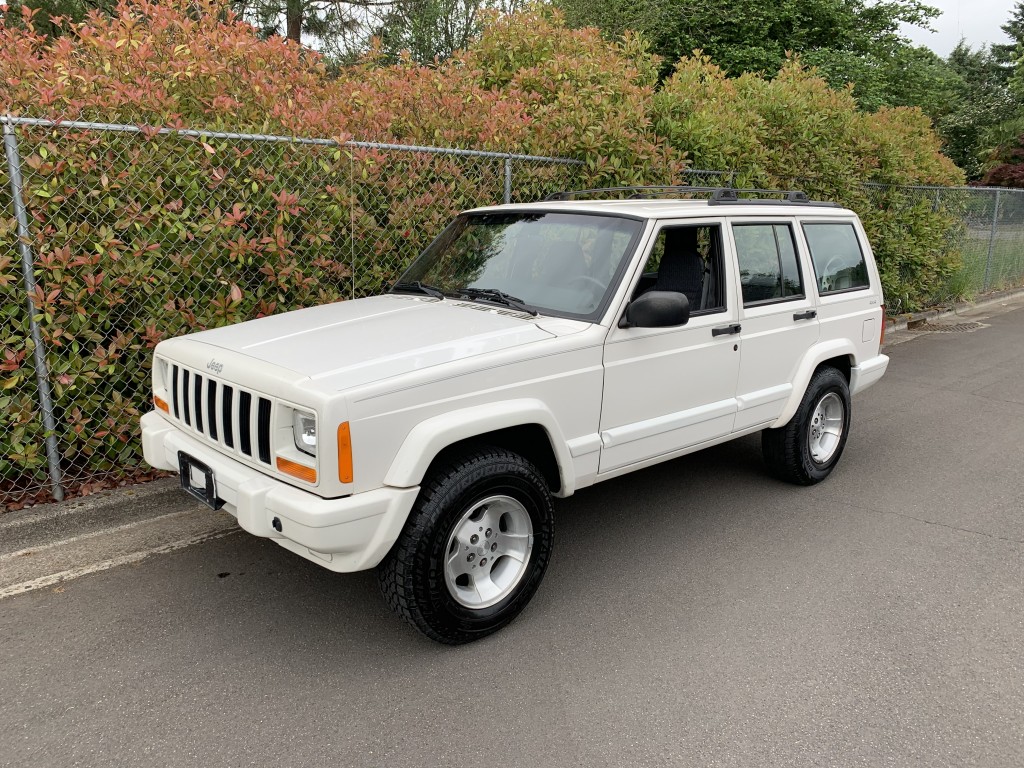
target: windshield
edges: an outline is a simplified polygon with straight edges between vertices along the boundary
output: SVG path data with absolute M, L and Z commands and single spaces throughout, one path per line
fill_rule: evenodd
M 604 307 L 611 286 L 643 225 L 640 221 L 612 216 L 545 212 L 505 212 L 461 215 L 424 252 L 401 277 L 397 284 L 419 283 L 439 290 L 447 296 L 456 296 L 462 290 L 500 292 L 544 313 L 595 321 Z M 476 294 L 475 298 L 490 301 L 495 299 Z

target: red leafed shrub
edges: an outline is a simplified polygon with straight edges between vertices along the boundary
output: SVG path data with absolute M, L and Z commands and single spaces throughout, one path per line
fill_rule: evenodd
M 980 183 L 983 186 L 997 186 L 1015 188 L 1024 187 L 1024 133 L 1008 146 L 1001 148 L 995 158 L 996 162 L 988 171 Z

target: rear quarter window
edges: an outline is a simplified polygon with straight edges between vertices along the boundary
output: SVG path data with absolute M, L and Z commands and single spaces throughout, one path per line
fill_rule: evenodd
M 840 222 L 831 223 L 804 223 L 803 228 L 810 252 L 815 273 L 819 293 L 823 295 L 867 288 L 869 287 L 869 278 L 865 257 L 856 231 L 852 223 Z

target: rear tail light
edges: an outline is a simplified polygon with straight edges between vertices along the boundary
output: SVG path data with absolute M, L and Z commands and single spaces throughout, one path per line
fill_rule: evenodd
M 881 306 L 881 319 L 880 346 L 884 344 L 885 338 L 886 326 L 887 318 L 884 303 Z

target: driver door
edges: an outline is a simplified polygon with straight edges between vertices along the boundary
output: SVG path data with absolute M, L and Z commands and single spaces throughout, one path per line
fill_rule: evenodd
M 604 348 L 605 379 L 600 431 L 602 444 L 599 474 L 614 472 L 654 459 L 663 458 L 732 433 L 737 409 L 736 390 L 740 359 L 740 332 L 737 303 L 733 292 L 732 259 L 724 259 L 722 222 L 718 220 L 689 221 L 685 223 L 662 225 L 652 243 L 642 274 L 635 275 L 630 293 L 631 299 L 652 288 L 665 289 L 669 272 L 679 273 L 675 241 L 696 242 L 699 262 L 690 258 L 684 290 L 691 302 L 690 320 L 682 326 L 661 328 L 621 328 L 614 324 Z M 690 228 L 697 231 L 669 234 L 672 228 Z

